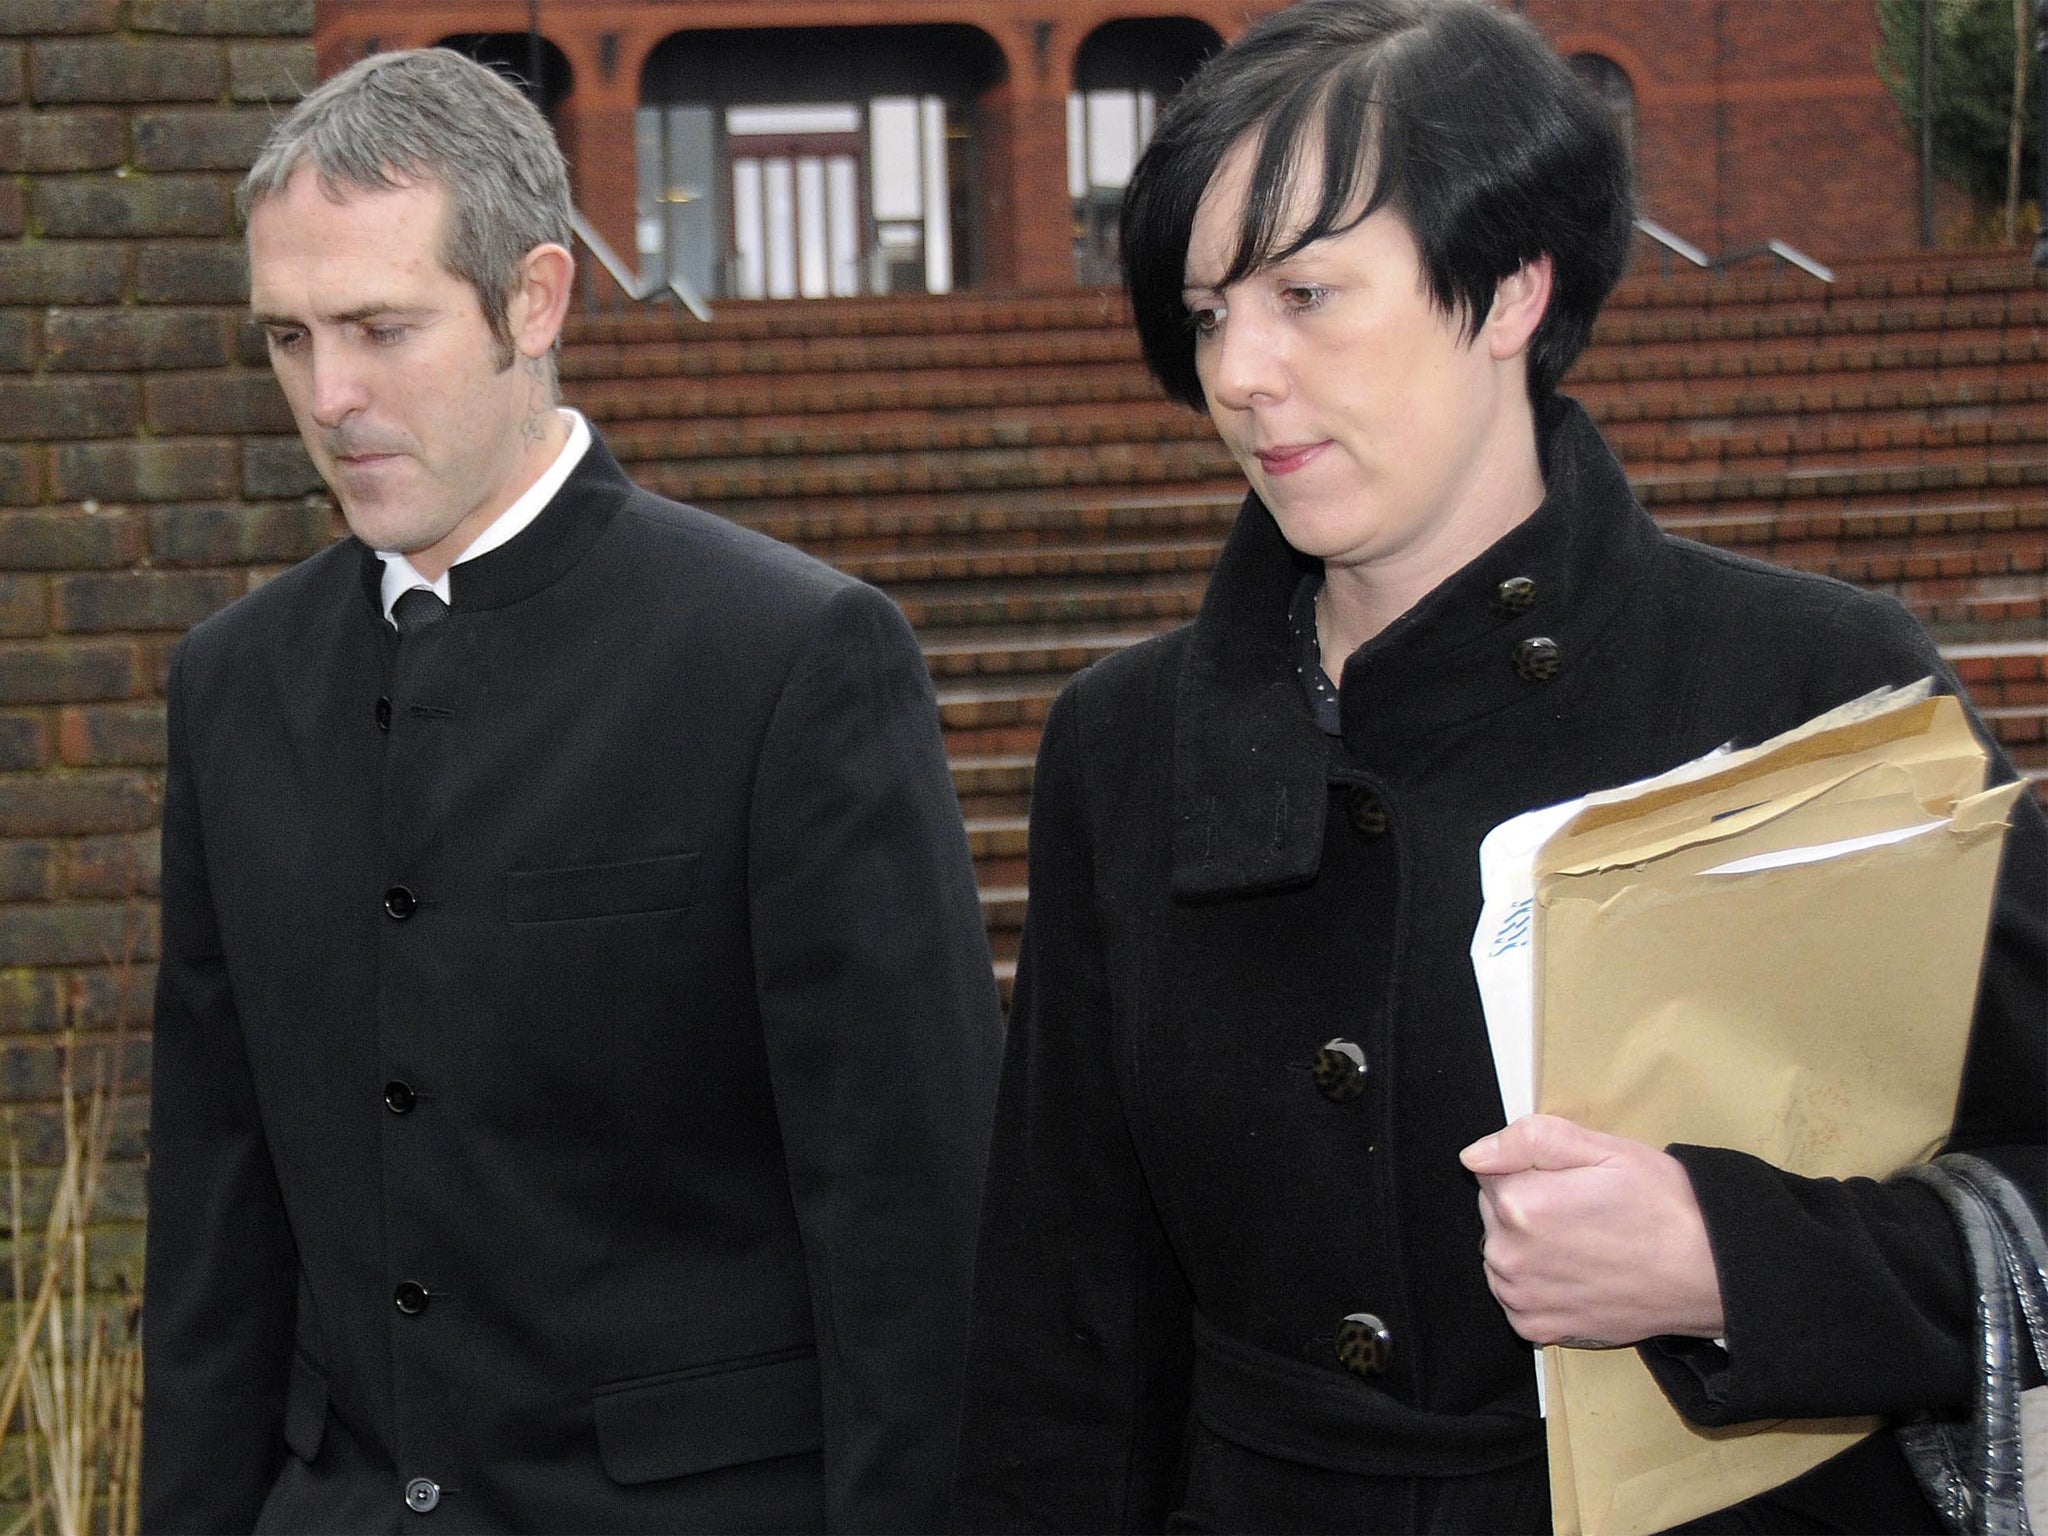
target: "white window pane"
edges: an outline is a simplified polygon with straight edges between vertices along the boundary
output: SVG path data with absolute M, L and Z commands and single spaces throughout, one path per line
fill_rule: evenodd
M 829 293 L 824 163 L 818 157 L 803 157 L 796 162 L 797 218 L 799 261 L 799 290 L 804 297 L 822 297 Z
M 949 293 L 952 288 L 952 261 L 946 151 L 944 102 L 935 96 L 922 98 L 927 292 L 935 294 Z
M 738 297 L 758 299 L 766 295 L 762 218 L 762 163 L 753 159 L 739 159 L 733 163 L 734 236 L 738 262 L 736 289 Z
M 1119 90 L 1087 93 L 1088 119 L 1089 175 L 1093 186 L 1112 189 L 1126 186 L 1136 157 L 1136 102 L 1133 92 Z
M 850 133 L 859 131 L 859 110 L 852 104 L 780 104 L 729 108 L 727 114 L 727 132 L 739 136 L 754 134 Z
M 878 219 L 916 219 L 922 216 L 923 206 L 920 191 L 918 104 L 914 98 L 875 98 L 870 109 L 870 146 L 873 165 L 873 214 Z
M 835 156 L 827 163 L 828 220 L 832 294 L 841 296 L 854 295 L 860 291 L 859 276 L 860 225 L 857 204 L 857 164 L 851 156 Z
M 794 179 L 792 164 L 786 159 L 771 159 L 763 162 L 766 275 L 766 296 L 775 299 L 796 297 L 797 292 Z
M 1076 200 L 1086 197 L 1088 189 L 1086 150 L 1086 110 L 1082 95 L 1071 92 L 1067 99 L 1067 153 L 1070 196 Z

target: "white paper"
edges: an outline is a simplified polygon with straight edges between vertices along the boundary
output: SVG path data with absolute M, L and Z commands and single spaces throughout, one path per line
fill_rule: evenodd
M 1744 874 L 1825 861 L 1865 850 L 1901 842 L 1936 830 L 1949 824 L 1945 818 L 1816 845 L 1789 848 L 1742 858 L 1703 871 L 1700 877 Z
M 1483 906 L 1470 949 L 1507 1123 L 1535 1111 L 1534 960 L 1532 941 L 1535 857 L 1547 840 L 1583 808 L 1583 799 L 1523 813 L 1495 827 L 1482 841 L 1479 852 Z

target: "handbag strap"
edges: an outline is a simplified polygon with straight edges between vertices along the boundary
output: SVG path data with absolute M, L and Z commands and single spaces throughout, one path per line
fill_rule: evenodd
M 1952 1153 L 1937 1160 L 1958 1178 L 1968 1183 L 2005 1228 L 2005 1256 L 2018 1306 L 2026 1321 L 2036 1360 L 2044 1373 L 2048 1373 L 2048 1239 L 2039 1220 L 2012 1180 L 1992 1163 L 1968 1153 Z
M 1974 1465 L 1963 1465 L 1961 1493 L 1973 1507 L 1963 1512 L 1971 1528 L 1993 1536 L 2025 1536 L 2029 1529 L 2024 1509 L 2024 1464 L 2019 1432 L 2018 1382 L 2019 1374 L 2016 1294 L 2031 1290 L 2023 1276 L 2028 1266 L 2013 1259 L 2014 1234 L 2006 1222 L 2005 1200 L 1984 1190 L 2009 1189 L 2009 1182 L 1991 1165 L 1966 1154 L 1948 1154 L 1932 1162 L 1903 1168 L 1899 1175 L 1927 1185 L 1945 1202 L 1970 1260 L 1975 1290 L 1980 1347 L 1976 1365 L 1979 1387 L 1974 1429 L 1963 1452 Z M 2039 1355 L 2044 1343 L 2037 1333 L 2030 1340 Z M 2030 1332 L 2040 1307 L 2028 1307 Z

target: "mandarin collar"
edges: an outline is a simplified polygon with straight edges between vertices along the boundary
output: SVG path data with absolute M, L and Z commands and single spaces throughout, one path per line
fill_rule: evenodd
M 1315 876 L 1321 855 L 1330 779 L 1357 772 L 1393 776 L 1418 740 L 1539 696 L 1592 652 L 1661 537 L 1630 491 L 1623 471 L 1580 405 L 1558 396 L 1542 410 L 1537 427 L 1547 495 L 1537 510 L 1347 659 L 1342 672 L 1342 741 L 1320 732 L 1292 667 L 1286 619 L 1291 594 L 1315 562 L 1291 549 L 1257 495 L 1248 496 L 1225 544 L 1190 635 L 1178 679 L 1174 742 L 1173 891 L 1178 896 L 1202 898 L 1296 886 Z
M 467 612 L 503 607 L 533 595 L 559 580 L 582 559 L 632 492 L 633 486 L 593 427 L 589 447 L 553 498 L 528 526 L 503 545 L 450 567 L 451 617 Z M 381 617 L 382 561 L 371 548 L 354 539 L 360 553 L 363 588 L 373 613 Z

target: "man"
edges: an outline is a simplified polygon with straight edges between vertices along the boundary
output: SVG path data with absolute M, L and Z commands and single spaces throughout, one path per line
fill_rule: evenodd
M 882 596 L 773 541 L 635 489 L 579 416 L 556 407 L 552 354 L 572 289 L 565 167 L 544 121 L 510 85 L 451 51 L 370 57 L 316 91 L 279 125 L 245 184 L 253 309 L 303 438 L 354 534 L 193 630 L 172 668 L 150 1194 L 143 1523 L 154 1530 L 921 1530 L 939 1526 L 954 1443 L 970 1244 L 999 1048 L 999 1009 L 926 674 L 906 624 Z

